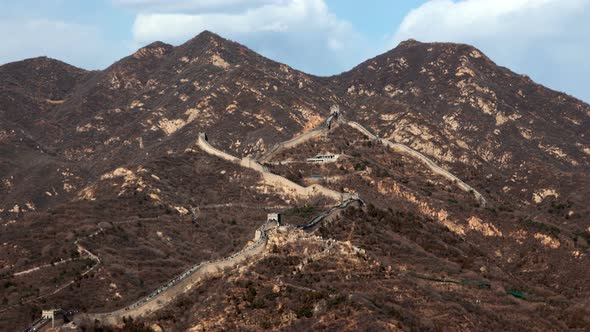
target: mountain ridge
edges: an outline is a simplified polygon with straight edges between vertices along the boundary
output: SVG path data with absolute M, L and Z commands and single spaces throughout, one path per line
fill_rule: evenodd
M 309 73 L 281 64 L 288 67 L 292 70 L 302 73 L 308 76 L 323 79 L 327 79 L 342 76 L 376 59 L 389 55 L 393 55 L 395 51 L 419 45 L 444 46 L 450 46 L 476 52 L 480 54 L 485 60 L 490 61 L 493 65 L 497 65 L 484 52 L 473 46 L 465 43 L 447 42 L 424 42 L 411 38 L 399 43 L 396 47 L 377 55 L 358 64 L 349 69 L 337 74 L 325 76 L 317 75 Z M 129 56 L 132 56 L 143 50 L 158 48 L 172 49 L 185 48 L 194 43 L 201 43 L 205 41 L 213 41 L 214 46 L 218 47 L 222 47 L 230 45 L 246 50 L 274 63 L 280 64 L 280 63 L 259 54 L 250 48 L 230 39 L 227 39 L 209 30 L 205 30 L 185 42 L 176 46 L 157 40 L 145 46 L 141 47 Z M 100 70 L 89 70 L 66 63 L 60 60 L 45 56 L 38 56 L 1 64 L 0 67 L 27 61 L 32 60 L 39 60 L 43 59 L 56 61 L 87 72 L 102 71 L 106 70 L 107 68 Z M 504 68 L 517 75 L 521 76 L 549 90 L 564 94 L 568 97 L 577 99 L 579 101 L 587 104 L 589 103 L 565 92 L 552 89 L 540 83 L 536 83 L 527 74 L 517 74 L 508 67 L 498 66 Z M 124 57 L 118 61 L 128 58 Z

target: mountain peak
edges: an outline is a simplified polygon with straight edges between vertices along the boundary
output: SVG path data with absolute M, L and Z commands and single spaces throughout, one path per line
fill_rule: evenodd
M 217 66 L 225 69 L 229 68 L 231 64 L 241 63 L 243 66 L 249 63 L 262 62 L 267 62 L 265 58 L 244 46 L 234 41 L 222 37 L 212 32 L 205 30 L 193 38 L 177 48 L 176 53 L 190 59 L 200 58 L 201 60 L 208 59 L 207 61 Z
M 160 41 L 156 41 L 146 46 L 141 48 L 133 54 L 133 57 L 139 59 L 150 57 L 161 58 L 168 54 L 173 50 L 173 46 Z
M 487 58 L 483 52 L 471 45 L 462 43 L 444 42 L 421 42 L 414 39 L 409 39 L 399 43 L 399 45 L 387 53 L 403 52 L 413 50 L 423 54 L 427 54 L 434 51 L 436 53 L 444 53 L 458 55 L 468 55 L 474 58 L 479 58 L 483 57 Z
M 482 51 L 471 45 L 459 43 L 443 42 L 421 42 L 414 39 L 409 39 L 399 43 L 396 47 L 386 52 L 364 62 L 352 69 L 350 72 L 368 70 L 369 73 L 379 68 L 393 68 L 399 70 L 404 70 L 408 68 L 413 68 L 418 70 L 422 67 L 434 61 L 438 61 L 441 65 L 445 63 L 450 71 L 452 67 L 468 65 L 472 61 L 478 62 L 480 66 L 487 66 L 490 70 L 495 68 L 496 66 Z M 386 70 L 382 71 L 377 71 L 382 74 L 389 71 Z
M 204 30 L 195 37 L 210 38 L 224 39 L 224 38 L 217 34 L 211 31 L 207 30 Z
M 223 48 L 235 43 L 216 34 L 208 30 L 204 30 L 193 38 L 182 45 L 181 47 L 192 49 L 199 49 L 208 48 L 212 49 Z
M 399 47 L 409 47 L 418 45 L 423 44 L 423 43 L 415 39 L 411 38 L 406 40 L 405 40 L 399 43 L 398 46 Z
M 84 70 L 71 65 L 59 60 L 45 56 L 40 56 L 38 57 L 30 58 L 19 61 L 4 64 L 0 67 L 7 67 L 5 68 L 13 67 L 21 69 L 26 67 L 30 67 L 31 69 L 50 68 L 62 68 L 74 70 L 84 71 Z

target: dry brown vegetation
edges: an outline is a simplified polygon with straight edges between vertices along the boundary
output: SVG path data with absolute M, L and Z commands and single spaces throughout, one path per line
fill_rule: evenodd
M 269 254 L 252 265 L 235 271 L 227 271 L 224 277 L 212 280 L 145 321 L 148 325 L 154 323 L 171 330 L 232 330 L 237 329 L 250 331 L 271 330 L 317 330 L 332 329 L 355 330 L 421 330 L 444 331 L 469 330 L 554 330 L 579 329 L 589 324 L 584 316 L 587 312 L 579 301 L 567 299 L 535 286 L 502 270 L 474 245 L 466 242 L 443 227 L 418 216 L 400 211 L 383 210 L 370 206 L 365 210 L 351 208 L 340 218 L 319 228 L 318 232 L 322 237 L 351 242 L 362 249 L 349 251 L 345 242 L 336 242 L 336 249 L 330 251 L 328 242 L 305 236 L 295 241 L 279 242 L 268 248 Z M 515 298 L 509 291 L 527 294 L 525 299 Z
M 0 295 L 3 300 L 1 307 L 18 306 L 2 314 L 2 330 L 20 326 L 38 315 L 42 307 L 48 305 L 94 312 L 117 309 L 138 299 L 188 267 L 203 261 L 221 258 L 241 249 L 253 237 L 255 229 L 266 220 L 266 213 L 275 211 L 273 207 L 286 204 L 281 198 L 271 193 L 262 195 L 255 188 L 259 180 L 257 174 L 198 152 L 164 157 L 144 166 L 143 185 L 132 184 L 123 189 L 123 178 L 104 179 L 93 189 L 99 198 L 93 201 L 82 200 L 62 205 L 43 213 L 29 214 L 21 223 L 7 226 L 0 235 L 0 243 L 7 243 L 10 250 L 2 251 L 2 260 L 6 262 Z M 78 277 L 84 265 L 90 264 L 87 259 L 41 270 L 22 277 L 8 277 L 11 273 L 65 258 L 79 257 L 73 242 L 79 237 L 83 246 L 101 258 L 99 268 L 83 278 Z M 20 301 L 33 298 L 58 285 L 72 281 L 77 281 L 58 294 L 19 306 Z M 195 208 L 195 213 L 180 214 L 174 207 Z M 225 203 L 246 204 L 250 208 L 214 206 Z M 149 196 L 149 190 L 159 189 L 159 201 Z M 105 230 L 92 238 L 83 238 L 101 228 Z

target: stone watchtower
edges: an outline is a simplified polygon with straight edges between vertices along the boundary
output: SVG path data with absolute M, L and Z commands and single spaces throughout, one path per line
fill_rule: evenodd
M 267 214 L 267 223 L 276 222 L 278 224 L 280 224 L 280 214 L 278 213 L 271 213 Z
M 330 110 L 330 114 L 340 114 L 340 109 L 339 105 L 335 104 L 331 106 Z
M 332 123 L 335 119 L 336 121 L 340 115 L 340 109 L 339 105 L 335 105 L 332 105 L 330 109 L 330 114 L 326 122 L 326 125 L 328 129 L 331 129 L 332 125 Z
M 54 328 L 55 313 L 59 310 L 55 309 L 50 309 L 48 310 L 42 310 L 42 318 L 45 319 L 50 319 L 52 323 L 52 328 Z

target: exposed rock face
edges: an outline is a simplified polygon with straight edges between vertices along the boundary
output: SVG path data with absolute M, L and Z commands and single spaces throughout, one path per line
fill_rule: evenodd
M 87 71 L 44 57 L 0 66 L 0 226 L 10 231 L 0 233 L 0 242 L 8 248 L 0 259 L 0 269 L 9 270 L 32 256 L 54 260 L 53 244 L 37 250 L 20 248 L 34 242 L 24 237 L 15 244 L 1 234 L 13 234 L 16 226 L 38 235 L 38 224 L 57 233 L 53 219 L 71 226 L 72 232 L 54 236 L 74 241 L 75 234 L 124 216 L 164 214 L 224 233 L 226 225 L 204 225 L 194 204 L 229 206 L 226 197 L 256 197 L 256 204 L 293 205 L 291 200 L 271 195 L 263 178 L 236 163 L 220 164 L 198 152 L 198 135 L 205 132 L 212 146 L 245 161 L 265 155 L 275 144 L 312 131 L 326 119 L 336 103 L 347 119 L 360 123 L 377 136 L 411 146 L 480 192 L 489 203 L 485 210 L 467 193 L 457 193 L 453 184 L 414 161 L 349 132 L 332 136 L 324 131 L 281 155 L 289 155 L 287 167 L 279 157 L 275 170 L 294 182 L 317 173 L 334 181 L 327 185 L 336 192 L 356 192 L 377 208 L 366 215 L 352 214 L 321 231 L 322 236 L 338 238 L 341 254 L 300 248 L 303 243 L 326 246 L 327 238 L 291 238 L 266 258 L 290 265 L 292 252 L 298 263 L 280 268 L 291 284 L 317 277 L 313 256 L 328 263 L 343 287 L 361 287 L 355 273 L 377 283 L 397 279 L 382 290 L 387 299 L 369 289 L 340 296 L 327 287 L 318 291 L 326 296 L 309 306 L 315 295 L 302 295 L 297 300 L 275 301 L 280 321 L 270 326 L 300 329 L 339 326 L 337 315 L 358 308 L 352 329 L 437 328 L 442 306 L 423 309 L 434 289 L 462 315 L 476 319 L 470 309 L 457 309 L 465 304 L 433 284 L 417 286 L 405 273 L 414 270 L 432 276 L 435 265 L 445 266 L 445 275 L 493 280 L 493 296 L 479 290 L 446 288 L 468 293 L 474 300 L 487 299 L 486 322 L 492 324 L 491 308 L 506 305 L 506 288 L 517 285 L 548 300 L 548 319 L 511 303 L 506 312 L 519 312 L 510 318 L 539 317 L 537 329 L 580 327 L 589 296 L 590 186 L 590 106 L 565 94 L 553 91 L 495 64 L 480 51 L 468 45 L 409 41 L 338 76 L 314 77 L 263 57 L 247 48 L 206 31 L 177 48 L 157 41 L 101 71 Z M 150 238 L 149 258 L 162 260 L 178 242 L 185 251 L 200 242 L 187 236 L 196 228 L 169 231 L 159 226 L 148 236 L 137 223 L 135 236 Z M 107 296 L 106 305 L 115 307 L 115 298 L 129 300 L 181 269 L 154 272 L 147 263 L 133 282 L 117 281 L 116 295 Z M 218 327 L 229 329 L 240 325 L 239 311 L 258 315 L 252 305 L 237 301 L 235 307 L 224 307 L 220 302 L 204 311 L 203 321 L 216 322 L 228 312 L 237 313 Z M 100 270 L 105 293 L 86 284 L 79 287 L 93 294 L 112 294 L 109 279 L 122 276 L 115 263 Z M 301 161 L 324 150 L 343 155 L 331 166 L 310 166 Z M 219 282 L 234 287 L 265 266 L 250 266 Z M 270 293 L 285 295 L 287 286 L 271 280 L 272 274 L 259 271 Z M 483 320 L 472 324 L 454 321 L 454 329 L 482 329 Z M 214 183 L 217 191 L 200 197 L 207 183 Z M 296 292 L 314 292 L 311 280 Z M 129 252 L 119 252 L 130 261 L 142 261 Z M 384 312 L 397 313 L 396 319 L 382 319 Z M 401 216 L 415 229 L 392 220 Z M 346 272 L 345 264 L 354 264 L 354 273 Z M 107 246 L 102 255 L 119 251 Z M 60 242 L 58 253 L 70 250 Z M 399 251 L 390 250 L 392 238 Z M 218 241 L 236 246 L 229 238 Z M 204 166 L 222 168 L 204 172 Z M 237 300 L 213 297 L 225 303 Z M 100 214 L 104 211 L 117 211 L 116 215 Z M 211 255 L 216 249 L 200 248 Z M 52 219 L 54 211 L 66 211 Z M 367 251 L 357 255 L 358 245 Z M 35 235 L 36 242 L 48 240 Z M 146 286 L 138 280 L 150 279 Z

